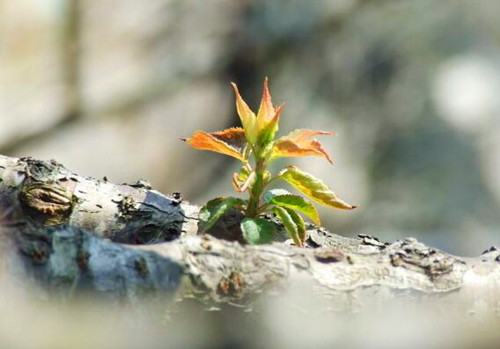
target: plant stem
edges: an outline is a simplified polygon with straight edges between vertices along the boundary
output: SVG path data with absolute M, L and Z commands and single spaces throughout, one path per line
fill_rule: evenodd
M 246 213 L 247 218 L 256 218 L 259 212 L 260 198 L 266 183 L 264 183 L 265 159 L 256 159 L 255 176 L 255 181 L 252 186 L 250 190 L 250 195 Z

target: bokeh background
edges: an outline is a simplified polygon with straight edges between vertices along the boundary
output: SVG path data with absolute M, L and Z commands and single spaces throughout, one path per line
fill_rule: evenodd
M 346 201 L 362 206 L 352 212 L 321 210 L 325 227 L 342 235 L 368 233 L 389 241 L 410 235 L 455 254 L 476 255 L 489 246 L 498 244 L 500 227 L 500 20 L 500 2 L 493 0 L 403 0 L 399 1 L 365 0 L 210 0 L 107 0 L 0 0 L 0 154 L 58 160 L 76 173 L 129 183 L 141 178 L 149 180 L 155 188 L 166 193 L 181 191 L 187 200 L 200 204 L 212 197 L 233 193 L 229 178 L 237 165 L 231 158 L 191 149 L 178 139 L 198 129 L 213 131 L 239 125 L 229 81 L 235 81 L 251 106 L 257 107 L 264 76 L 269 76 L 274 103 L 287 102 L 281 121 L 281 135 L 299 127 L 337 131 L 339 136 L 322 139 L 336 163 L 332 166 L 318 158 L 281 161 L 277 166 L 294 162 L 323 179 Z

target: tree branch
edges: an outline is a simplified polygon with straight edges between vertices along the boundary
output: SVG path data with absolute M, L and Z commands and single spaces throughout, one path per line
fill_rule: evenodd
M 251 246 L 206 235 L 197 235 L 196 219 L 198 207 L 182 200 L 179 194 L 164 196 L 144 184 L 118 185 L 101 180 L 77 176 L 55 162 L 0 157 L 0 208 L 3 213 L 3 237 L 12 244 L 11 253 L 2 255 L 11 272 L 21 278 L 33 279 L 47 289 L 60 291 L 67 297 L 79 290 L 89 290 L 130 300 L 144 294 L 172 294 L 176 289 L 179 299 L 193 294 L 214 302 L 245 302 L 263 291 L 300 282 L 307 282 L 318 296 L 329 298 L 340 309 L 350 306 L 345 297 L 360 297 L 386 290 L 393 296 L 404 290 L 425 294 L 441 294 L 456 291 L 468 298 L 486 287 L 500 287 L 500 254 L 494 247 L 478 258 L 459 258 L 427 246 L 411 238 L 388 244 L 366 235 L 351 239 L 333 234 L 321 227 L 308 225 L 307 248 L 298 248 L 282 241 L 267 245 Z M 213 233 L 220 233 L 220 229 L 231 230 L 235 223 L 229 219 Z M 491 295 L 486 301 L 495 301 Z

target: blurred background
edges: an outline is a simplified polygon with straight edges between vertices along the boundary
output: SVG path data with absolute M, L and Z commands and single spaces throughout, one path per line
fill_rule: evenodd
M 298 127 L 339 132 L 338 136 L 321 139 L 335 160 L 333 167 L 318 157 L 276 162 L 276 169 L 292 162 L 323 179 L 343 200 L 362 206 L 352 212 L 321 210 L 324 226 L 341 235 L 371 234 L 388 241 L 411 235 L 454 254 L 476 255 L 489 246 L 499 244 L 500 216 L 500 114 L 500 2 L 495 0 L 443 1 L 289 0 L 154 0 L 142 1 L 120 0 L 0 0 L 0 154 L 58 160 L 76 173 L 120 182 L 134 182 L 141 177 L 150 181 L 156 189 L 166 193 L 181 191 L 186 199 L 200 205 L 213 196 L 233 194 L 230 179 L 237 162 L 217 154 L 193 150 L 178 139 L 198 130 L 214 131 L 239 125 L 229 81 L 235 81 L 251 107 L 257 108 L 265 75 L 269 77 L 274 104 L 286 103 L 279 128 L 282 135 Z

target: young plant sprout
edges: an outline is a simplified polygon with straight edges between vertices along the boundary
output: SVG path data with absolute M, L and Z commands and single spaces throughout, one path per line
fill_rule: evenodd
M 249 244 L 265 243 L 272 240 L 274 232 L 274 224 L 261 216 L 265 213 L 272 212 L 283 224 L 287 232 L 297 246 L 302 246 L 306 238 L 305 222 L 299 213 L 307 217 L 318 226 L 322 223 L 313 204 L 301 196 L 293 194 L 283 189 L 272 189 L 265 192 L 269 184 L 282 179 L 314 201 L 331 208 L 350 209 L 356 208 L 338 198 L 322 181 L 294 166 L 288 166 L 275 175 L 271 174 L 267 168 L 272 161 L 281 157 L 320 156 L 332 164 L 332 160 L 319 141 L 310 138 L 321 135 L 334 135 L 330 132 L 298 129 L 281 138 L 275 139 L 283 104 L 277 108 L 273 107 L 266 77 L 264 83 L 262 99 L 256 116 L 240 95 L 236 84 L 232 83 L 236 96 L 236 108 L 243 127 L 230 128 L 223 131 L 210 133 L 198 130 L 189 138 L 183 140 L 193 148 L 212 151 L 231 156 L 241 161 L 242 165 L 239 171 L 233 175 L 232 182 L 236 192 L 249 192 L 248 199 L 232 197 L 222 197 L 211 200 L 202 207 L 199 214 L 199 227 L 201 231 L 208 231 L 229 209 L 234 208 L 243 212 L 245 216 L 240 225 L 244 237 Z

